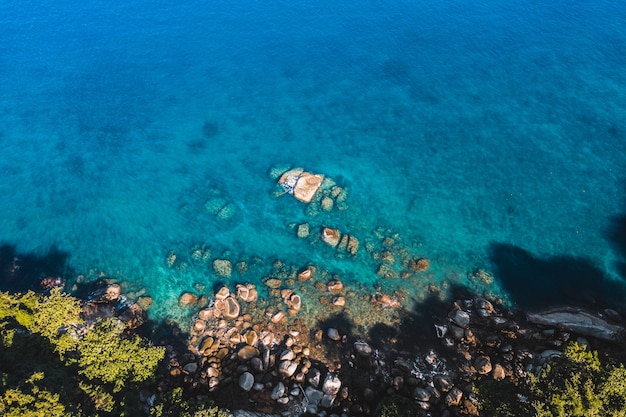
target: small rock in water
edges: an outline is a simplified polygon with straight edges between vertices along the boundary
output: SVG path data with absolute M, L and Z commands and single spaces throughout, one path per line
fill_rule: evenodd
M 354 343 L 354 348 L 356 352 L 356 353 L 365 358 L 370 357 L 373 352 L 373 350 L 371 346 L 365 342 L 361 341 L 358 341 Z
M 338 341 L 341 340 L 341 336 L 336 328 L 329 328 L 327 332 L 327 334 L 328 338 L 334 341 Z

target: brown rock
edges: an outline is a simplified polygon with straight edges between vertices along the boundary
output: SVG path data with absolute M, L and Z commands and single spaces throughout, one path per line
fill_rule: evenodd
M 322 231 L 321 236 L 321 237 L 323 241 L 331 246 L 336 247 L 339 243 L 341 234 L 340 234 L 339 230 L 325 227 Z
M 206 324 L 204 320 L 196 320 L 194 323 L 193 327 L 193 331 L 197 333 L 201 333 L 206 328 Z
M 237 297 L 238 297 L 244 301 L 247 301 L 250 292 L 249 288 L 243 285 L 239 284 L 236 287 L 237 293 Z
M 359 241 L 354 236 L 350 235 L 348 243 L 347 250 L 351 255 L 355 255 L 358 251 L 359 245 Z
M 345 297 L 341 296 L 336 296 L 333 300 L 333 305 L 336 306 L 341 307 L 345 306 L 346 302 L 346 301 Z
M 310 267 L 305 269 L 298 274 L 298 281 L 306 281 L 310 279 L 311 278 L 313 273 L 312 268 L 311 269 Z
M 240 306 L 236 299 L 231 296 L 232 297 L 229 297 L 224 300 L 225 304 L 225 309 L 224 307 L 223 313 L 224 317 L 228 318 L 233 319 L 238 317 L 240 312 Z
M 492 365 L 489 356 L 487 356 L 481 355 L 476 358 L 474 362 L 474 366 L 476 370 L 479 374 L 484 375 L 489 374 L 492 370 Z
M 249 330 L 245 335 L 245 339 L 247 344 L 251 346 L 255 346 L 256 345 L 258 341 L 258 337 L 257 333 L 253 330 Z
M 500 364 L 496 364 L 493 369 L 492 374 L 493 379 L 497 381 L 504 379 L 506 377 L 506 373 L 504 367 Z
M 430 261 L 426 258 L 421 258 L 417 259 L 414 259 L 409 262 L 409 268 L 414 271 L 423 272 L 428 270 L 430 266 Z
M 333 280 L 328 283 L 327 288 L 328 292 L 333 293 L 333 294 L 340 293 L 343 289 L 344 288 L 342 282 L 337 280 Z
M 259 350 L 252 346 L 248 345 L 241 347 L 237 353 L 238 358 L 242 361 L 247 361 L 253 358 L 254 357 L 258 357 L 259 355 Z
M 227 298 L 230 294 L 228 287 L 224 286 L 220 288 L 215 295 L 215 299 L 218 300 L 223 300 Z
M 271 278 L 267 280 L 266 279 L 265 284 L 266 286 L 272 289 L 277 289 L 282 285 L 282 281 L 279 279 L 273 278 Z
M 295 311 L 296 312 L 300 310 L 302 303 L 301 298 L 300 296 L 296 294 L 292 294 L 288 300 L 287 301 L 288 308 Z
M 198 297 L 194 294 L 188 292 L 184 292 L 179 298 L 179 305 L 182 307 L 186 307 L 191 306 L 197 303 L 198 299 Z
M 273 314 L 271 318 L 271 322 L 276 323 L 278 323 L 282 321 L 285 317 L 285 315 L 283 311 L 279 311 L 274 314 Z
M 120 297 L 121 293 L 121 288 L 119 284 L 110 284 L 106 289 L 106 294 L 105 296 L 108 301 L 114 301 L 118 299 Z
M 299 177 L 294 188 L 293 194 L 295 198 L 305 203 L 309 203 L 318 189 L 322 182 L 324 178 L 323 176 L 311 174 L 307 172 L 303 172 Z

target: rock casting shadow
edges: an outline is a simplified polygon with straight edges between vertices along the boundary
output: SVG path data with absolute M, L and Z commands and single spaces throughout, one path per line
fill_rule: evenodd
M 572 305 L 595 308 L 606 307 L 611 307 L 615 308 L 626 293 L 622 283 L 608 279 L 601 270 L 585 259 L 568 256 L 556 256 L 545 259 L 536 257 L 518 246 L 500 243 L 492 243 L 490 247 L 490 258 L 495 267 L 495 276 L 500 281 L 503 288 L 510 296 L 512 301 L 519 307 L 525 310 L 536 310 L 563 305 Z
M 53 245 L 49 250 L 47 254 L 42 256 L 33 253 L 19 254 L 14 245 L 5 244 L 0 247 L 0 290 L 15 292 L 21 292 L 29 290 L 41 290 L 39 284 L 41 279 L 48 276 L 56 276 L 71 275 L 71 271 L 68 271 L 67 262 L 69 258 L 69 253 L 61 251 Z

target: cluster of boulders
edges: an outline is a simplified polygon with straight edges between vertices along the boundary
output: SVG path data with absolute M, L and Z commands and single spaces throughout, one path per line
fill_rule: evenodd
M 280 167 L 275 167 L 270 170 L 270 177 L 276 180 L 280 190 L 276 195 L 289 194 L 298 200 L 308 204 L 306 211 L 308 215 L 314 216 L 322 212 L 329 212 L 335 209 L 342 210 L 346 210 L 347 191 L 332 179 L 320 174 L 313 174 L 304 170 L 303 168 L 295 168 L 287 169 Z
M 94 288 L 89 294 L 86 301 L 83 306 L 83 315 L 88 322 L 94 322 L 98 320 L 115 317 L 125 324 L 127 329 L 135 329 L 141 326 L 146 321 L 146 311 L 152 303 L 151 297 L 143 295 L 138 297 L 133 303 L 126 295 L 122 294 L 122 286 L 118 283 L 112 282 L 107 279 L 101 279 L 93 284 Z

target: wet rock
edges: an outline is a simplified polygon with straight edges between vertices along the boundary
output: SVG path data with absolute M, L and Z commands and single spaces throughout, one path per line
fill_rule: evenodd
M 282 321 L 285 317 L 285 315 L 283 311 L 279 311 L 277 312 L 271 316 L 271 319 L 270 319 L 272 323 L 278 323 Z
M 341 381 L 337 375 L 330 373 L 328 373 L 322 385 L 322 391 L 326 394 L 334 396 L 338 393 L 341 387 Z
M 345 297 L 341 296 L 337 296 L 335 297 L 334 297 L 332 302 L 333 306 L 340 307 L 341 307 L 345 306 L 346 302 L 346 301 Z
M 324 179 L 325 178 L 321 175 L 312 174 L 307 172 L 303 172 L 298 178 L 296 183 L 293 189 L 293 194 L 295 198 L 302 202 L 309 203 L 315 194 Z
M 388 308 L 395 309 L 401 307 L 401 302 L 397 299 L 387 294 L 378 294 L 373 297 L 373 303 L 382 308 Z
M 218 300 L 223 300 L 227 298 L 230 294 L 228 287 L 224 286 L 223 286 L 216 292 L 215 297 L 215 299 Z
M 307 281 L 310 279 L 311 279 L 313 273 L 313 269 L 310 267 L 301 271 L 298 275 L 298 281 L 302 282 L 303 281 Z
M 418 401 L 422 401 L 426 402 L 430 400 L 431 395 L 428 391 L 422 388 L 418 387 L 416 387 L 413 391 L 413 399 Z
M 336 247 L 339 243 L 341 235 L 340 231 L 339 230 L 326 227 L 322 229 L 321 236 L 322 241 L 333 247 Z
M 221 277 L 230 277 L 232 273 L 232 265 L 230 261 L 226 259 L 216 259 L 213 263 L 213 269 L 216 274 Z
M 183 371 L 186 373 L 190 374 L 194 374 L 197 370 L 198 368 L 198 364 L 195 362 L 190 362 L 183 367 Z
M 484 375 L 489 374 L 492 370 L 492 365 L 489 356 L 481 355 L 475 359 L 474 363 L 474 367 L 479 374 Z
M 223 313 L 224 317 L 232 319 L 234 319 L 238 317 L 240 312 L 240 306 L 236 299 L 232 297 L 229 297 L 224 300 L 224 305 L 225 307 Z
M 310 385 L 316 388 L 318 387 L 321 381 L 321 372 L 319 369 L 315 368 L 310 368 L 310 369 L 307 375 L 307 380 Z
M 278 371 L 281 376 L 285 378 L 289 378 L 290 377 L 294 374 L 298 367 L 297 363 L 287 360 L 285 361 L 281 361 L 278 367 Z
M 242 347 L 242 348 L 238 350 L 237 355 L 240 360 L 244 362 L 249 360 L 255 357 L 259 356 L 259 351 L 255 347 L 248 345 Z
M 613 341 L 618 339 L 620 335 L 624 333 L 626 329 L 623 327 L 611 324 L 601 318 L 583 311 L 567 308 L 562 309 L 557 309 L 545 312 L 532 314 L 527 314 L 528 320 L 532 323 L 549 326 L 573 332 L 585 336 L 598 338 L 599 339 Z
M 107 286 L 105 295 L 105 299 L 110 302 L 115 301 L 120 298 L 121 292 L 121 288 L 119 284 L 111 284 Z
M 336 328 L 329 328 L 327 332 L 327 334 L 328 338 L 334 341 L 338 341 L 341 340 L 341 336 Z
M 466 328 L 469 326 L 470 320 L 470 314 L 465 311 L 457 309 L 454 309 L 450 314 L 450 319 L 453 323 L 462 328 Z
M 461 404 L 463 393 L 459 388 L 455 387 L 454 386 L 446 396 L 444 400 L 445 403 L 447 407 L 457 406 Z
M 435 328 L 437 337 L 441 339 L 442 338 L 444 338 L 448 330 L 447 326 L 434 324 Z
M 305 394 L 306 398 L 308 398 L 310 404 L 311 404 L 318 406 L 324 395 L 323 391 L 318 390 L 311 386 L 308 386 L 305 390 Z
M 327 285 L 327 291 L 334 294 L 340 293 L 343 289 L 344 287 L 341 281 L 335 280 L 331 280 Z
M 254 384 L 254 376 L 249 372 L 244 372 L 240 377 L 239 382 L 239 386 L 245 391 L 250 391 L 252 388 Z
M 506 377 L 506 373 L 504 367 L 500 364 L 498 363 L 493 367 L 492 376 L 494 380 L 498 381 L 503 379 Z
M 434 384 L 437 389 L 442 392 L 445 393 L 449 392 L 453 387 L 454 385 L 451 378 L 449 376 L 443 375 L 436 375 L 433 379 Z
M 285 395 L 285 386 L 282 382 L 278 382 L 274 388 L 273 388 L 271 393 L 270 396 L 273 400 L 277 400 Z
M 291 360 L 295 359 L 295 353 L 291 350 L 284 350 L 280 355 L 280 360 L 283 361 L 287 360 L 288 361 L 293 361 Z
M 192 306 L 198 302 L 198 297 L 194 294 L 188 292 L 184 292 L 179 298 L 179 305 L 182 307 L 187 307 Z
M 332 407 L 335 397 L 335 395 L 328 394 L 324 394 L 320 402 L 320 406 L 324 408 L 328 408 Z
M 367 358 L 371 356 L 373 352 L 373 350 L 371 346 L 365 342 L 361 341 L 358 341 L 354 343 L 354 349 L 357 354 L 362 357 Z
M 410 261 L 409 262 L 409 269 L 410 269 L 417 272 L 424 272 L 428 270 L 430 266 L 430 261 L 426 258 L 417 258 L 419 259 L 414 259 Z

